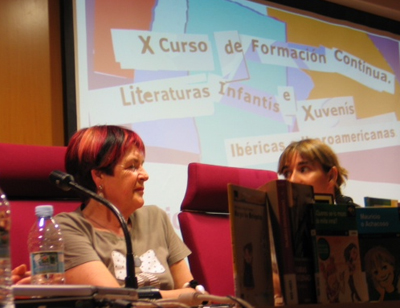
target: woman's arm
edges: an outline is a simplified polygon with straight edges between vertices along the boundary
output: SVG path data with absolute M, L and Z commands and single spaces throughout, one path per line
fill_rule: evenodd
M 174 281 L 175 289 L 173 290 L 164 290 L 166 291 L 161 290 L 160 292 L 163 298 L 178 298 L 180 294 L 185 293 L 192 293 L 196 291 L 191 288 L 183 288 L 184 284 L 194 279 L 185 260 L 181 260 L 171 266 L 170 269 Z
M 91 261 L 93 262 L 88 262 L 70 269 L 66 271 L 66 284 L 84 284 L 111 287 L 120 287 L 117 281 L 101 261 Z M 180 294 L 185 293 L 195 292 L 195 290 L 191 288 L 183 288 L 183 285 L 187 282 L 191 281 L 193 278 L 187 265 L 184 259 L 172 265 L 170 269 L 174 280 L 175 290 L 159 290 L 163 298 L 178 298 Z
M 116 279 L 110 272 L 104 264 L 100 261 L 90 261 L 77 266 L 70 269 L 65 272 L 67 284 L 80 284 L 100 286 L 109 287 L 120 287 L 120 286 Z

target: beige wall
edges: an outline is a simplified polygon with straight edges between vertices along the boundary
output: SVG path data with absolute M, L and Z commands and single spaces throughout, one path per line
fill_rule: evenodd
M 60 29 L 59 2 L 54 0 L 0 0 L 0 7 L 0 135 L 0 142 L 39 145 L 64 145 L 64 137 L 62 91 Z
M 381 16 L 395 20 L 400 21 L 400 0 L 324 0 L 336 3 L 341 5 L 346 6 L 359 10 Z

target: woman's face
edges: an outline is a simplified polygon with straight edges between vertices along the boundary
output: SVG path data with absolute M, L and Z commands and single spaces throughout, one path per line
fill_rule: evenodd
M 350 259 L 354 261 L 355 260 L 357 260 L 358 256 L 358 249 L 354 247 L 351 249 L 350 258 Z
M 136 146 L 132 146 L 115 166 L 113 176 L 102 174 L 103 179 L 102 180 L 103 191 L 104 197 L 117 207 L 123 214 L 129 215 L 137 209 L 143 206 L 144 202 L 144 182 L 148 180 L 149 176 L 143 166 L 144 160 L 144 156 L 142 152 L 140 152 Z
M 291 162 L 289 162 L 283 169 L 283 174 L 286 179 L 291 182 L 310 185 L 314 187 L 314 193 L 319 194 L 330 194 L 334 195 L 334 191 L 336 180 L 335 167 L 333 167 L 327 174 L 323 169 L 320 163 L 314 161 L 314 162 L 303 159 L 300 155 L 296 153 L 293 157 Z
M 391 264 L 384 261 L 382 261 L 374 270 L 372 273 L 375 281 L 383 288 L 385 289 L 389 288 L 393 286 L 394 276 L 394 268 Z

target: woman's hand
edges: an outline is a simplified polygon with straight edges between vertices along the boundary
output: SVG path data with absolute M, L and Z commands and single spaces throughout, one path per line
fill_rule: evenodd
M 18 266 L 12 270 L 12 283 L 15 284 L 30 284 L 31 282 L 31 272 L 29 271 L 27 271 L 27 266 L 24 264 Z

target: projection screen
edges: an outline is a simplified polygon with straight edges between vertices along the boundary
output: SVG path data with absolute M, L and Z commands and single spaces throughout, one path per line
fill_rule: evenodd
M 90 1 L 74 1 L 74 12 L 77 127 L 81 128 L 98 124 L 118 124 L 132 129 L 140 134 L 146 145 L 146 169 L 150 175 L 145 194 L 146 204 L 155 204 L 167 211 L 175 227 L 179 228 L 176 216 L 186 188 L 188 162 L 197 162 L 238 167 L 276 170 L 278 158 L 282 151 L 291 141 L 308 137 L 319 138 L 331 146 L 338 154 L 341 162 L 349 172 L 349 180 L 344 190 L 358 204 L 364 204 L 363 196 L 400 199 L 400 176 L 397 165 L 400 149 L 400 129 L 398 120 L 400 105 L 399 75 L 399 40 L 393 35 L 371 31 L 255 2 L 243 0 L 155 0 Z

